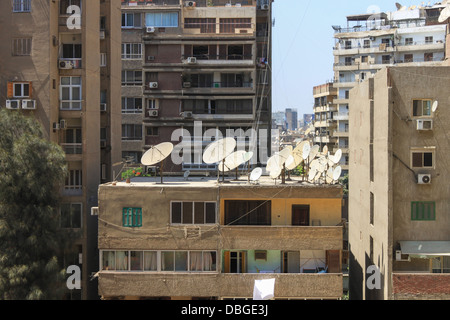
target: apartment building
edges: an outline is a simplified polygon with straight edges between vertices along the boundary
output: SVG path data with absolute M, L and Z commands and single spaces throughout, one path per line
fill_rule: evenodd
M 283 185 L 275 184 L 269 177 L 262 177 L 257 185 L 248 183 L 246 178 L 219 184 L 215 179 L 195 177 L 166 177 L 163 186 L 152 178 L 133 178 L 130 184 L 120 182 L 100 185 L 98 210 L 99 230 L 100 270 L 98 274 L 99 294 L 103 299 L 205 299 L 220 300 L 241 298 L 252 299 L 255 280 L 275 279 L 275 299 L 338 299 L 342 298 L 343 280 L 341 266 L 343 230 L 341 220 L 342 187 L 338 185 L 315 185 L 291 181 Z
M 450 295 L 450 204 L 448 200 L 449 158 L 448 122 L 450 117 L 448 95 L 450 67 L 404 67 L 396 66 L 379 71 L 373 78 L 358 84 L 350 91 L 350 152 L 349 225 L 350 259 L 350 299 L 384 299 L 388 300 L 439 299 L 448 300 Z
M 33 116 L 40 121 L 49 140 L 59 144 L 66 151 L 69 173 L 62 191 L 61 218 L 61 227 L 80 231 L 80 236 L 74 245 L 78 253 L 64 258 L 64 265 L 79 265 L 82 272 L 82 289 L 69 292 L 70 298 L 96 298 L 96 282 L 89 281 L 92 272 L 96 272 L 98 260 L 96 248 L 97 230 L 96 217 L 91 217 L 91 207 L 97 207 L 97 192 L 99 183 L 113 180 L 113 164 L 121 160 L 120 135 L 114 128 L 120 128 L 120 82 L 120 2 L 116 0 L 63 0 L 53 1 L 13 0 L 0 2 L 0 27 L 3 31 L 0 36 L 3 46 L 0 52 L 0 80 L 1 106 Z
M 264 147 L 270 149 L 271 109 L 271 10 L 272 0 L 204 0 L 194 1 L 174 0 L 134 1 L 122 0 L 122 139 L 123 157 L 129 157 L 138 162 L 143 153 L 151 147 L 163 142 L 200 141 L 207 130 L 217 129 L 217 136 L 245 136 L 249 129 L 266 131 Z M 169 161 L 165 166 L 165 171 L 174 172 L 215 170 L 217 166 L 205 164 L 193 151 L 189 156 L 185 155 L 183 164 L 175 164 Z M 202 133 L 194 132 L 194 122 L 202 124 Z M 176 129 L 183 129 L 183 133 L 172 137 Z M 248 138 L 241 148 L 249 148 Z
M 318 144 L 321 148 L 321 150 L 326 146 L 333 155 L 339 148 L 344 148 L 347 146 L 343 145 L 339 146 L 337 137 L 333 135 L 337 128 L 337 120 L 344 116 L 339 114 L 337 111 L 337 107 L 334 103 L 334 101 L 337 97 L 337 89 L 334 87 L 332 82 L 328 82 L 324 84 L 313 87 L 314 109 L 314 123 L 315 135 L 313 140 L 314 144 Z M 345 158 L 340 160 L 340 165 L 345 176 L 345 171 L 348 171 L 348 163 L 346 163 Z M 348 153 L 344 149 L 343 153 Z
M 378 71 L 388 66 L 425 66 L 443 65 L 446 49 L 446 36 L 448 32 L 448 27 L 445 23 L 441 24 L 437 20 L 441 11 L 446 6 L 439 4 L 433 5 L 434 6 L 403 8 L 393 12 L 383 12 L 372 14 L 366 14 L 347 16 L 347 27 L 333 26 L 336 45 L 333 52 L 335 58 L 334 69 L 334 86 L 337 90 L 338 95 L 334 102 L 338 110 L 337 128 L 332 136 L 337 137 L 339 146 L 348 151 L 349 141 L 349 94 L 354 85 L 371 77 Z M 348 153 L 343 155 L 348 158 Z

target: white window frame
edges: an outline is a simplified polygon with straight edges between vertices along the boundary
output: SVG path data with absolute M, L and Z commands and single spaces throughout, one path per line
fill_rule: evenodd
M 142 52 L 142 43 L 122 43 L 122 50 L 121 54 L 122 60 L 141 60 L 143 55 Z M 138 52 L 134 52 L 134 49 L 137 49 Z M 137 47 L 135 48 L 136 45 Z
M 82 78 L 78 76 L 62 76 L 64 77 L 60 77 L 60 110 L 81 110 L 82 108 Z M 75 88 L 79 88 L 80 92 L 80 100 L 74 100 L 72 99 L 73 95 L 73 89 Z M 62 100 L 62 97 L 63 89 L 69 88 L 69 100 Z M 71 83 L 67 84 L 62 84 L 62 80 L 65 78 L 69 78 Z M 79 78 L 80 82 L 79 84 L 73 84 L 73 79 L 75 78 Z M 63 108 L 63 103 L 69 103 L 70 107 L 68 108 Z M 73 106 L 76 105 L 75 107 Z
M 427 147 L 421 148 L 417 147 L 419 148 L 411 148 L 410 151 L 410 163 L 412 170 L 429 169 L 435 169 L 436 165 L 436 148 L 434 147 Z M 422 154 L 422 166 L 420 167 L 414 167 L 413 164 L 413 154 L 415 153 Z M 432 165 L 430 166 L 424 166 L 424 154 L 426 154 L 427 153 L 432 155 Z
M 142 70 L 122 70 L 122 78 L 121 80 L 122 86 L 142 86 L 144 82 L 143 81 L 143 74 Z M 139 72 L 141 73 L 140 80 L 141 81 L 136 81 L 136 73 Z M 133 79 L 128 79 L 128 74 L 129 72 L 133 72 Z
M 217 220 L 217 203 L 213 201 L 175 201 L 175 200 L 170 202 L 170 224 L 173 225 L 214 225 L 218 223 Z M 198 202 L 204 203 L 204 220 L 205 222 L 201 224 L 195 223 L 195 203 Z M 187 203 L 185 202 L 192 203 L 192 223 L 188 224 L 182 222 L 183 220 L 183 203 Z M 171 222 L 173 221 L 172 207 L 174 203 L 181 203 L 181 223 L 175 223 Z M 209 203 L 214 204 L 214 218 L 215 222 L 213 223 L 206 223 L 206 204 Z
M 69 173 L 66 179 L 64 187 L 67 190 L 81 190 L 82 188 L 82 170 L 78 169 L 71 169 L 73 170 L 69 170 Z M 75 181 L 79 180 L 79 184 L 75 184 Z M 73 176 L 72 174 L 73 171 Z
M 105 53 L 100 53 L 100 67 L 106 67 L 107 65 L 107 54 Z
M 122 13 L 122 23 L 121 27 L 124 29 L 137 29 L 142 28 L 142 15 L 141 13 L 137 13 L 126 12 Z M 128 22 L 128 16 L 132 16 L 132 25 L 123 25 L 123 18 L 125 15 L 125 24 L 129 23 Z M 136 16 L 137 14 L 140 18 L 140 25 L 136 25 Z
M 122 106 L 121 111 L 122 109 L 122 114 L 138 114 L 142 113 L 143 108 L 142 107 L 143 106 L 142 102 L 143 98 L 141 97 L 122 97 Z M 128 100 L 130 100 L 133 99 L 135 108 L 133 109 L 132 109 L 125 108 L 123 107 L 128 105 Z M 141 101 L 141 108 L 136 108 L 136 100 L 138 99 L 142 100 Z
M 143 126 L 140 124 L 122 124 L 122 141 L 142 141 L 143 136 L 142 129 L 143 131 Z M 134 131 L 135 133 L 136 131 L 136 126 L 141 126 L 141 136 L 140 138 L 136 137 L 134 137 Z M 129 130 L 125 128 L 130 128 L 131 125 L 133 129 L 132 130 L 133 132 L 128 132 Z M 127 134 L 124 136 L 124 127 Z M 128 134 L 129 133 L 133 133 L 133 135 L 130 137 Z
M 147 99 L 147 109 L 154 110 L 160 109 L 159 108 L 158 100 L 156 99 Z
M 13 0 L 13 11 L 14 13 L 25 12 L 31 12 L 31 0 Z

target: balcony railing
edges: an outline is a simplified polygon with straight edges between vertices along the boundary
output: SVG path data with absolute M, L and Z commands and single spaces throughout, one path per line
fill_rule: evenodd
M 184 88 L 252 88 L 254 83 L 250 82 L 241 82 L 237 81 L 239 82 L 205 82 L 201 83 L 195 82 L 184 82 L 183 85 Z
M 82 154 L 82 143 L 62 143 L 61 145 L 64 151 L 67 155 L 80 154 Z
M 415 19 L 411 20 L 405 20 L 401 22 L 380 21 L 376 21 L 371 25 L 369 24 L 352 26 L 354 27 L 343 28 L 339 26 L 334 26 L 333 28 L 336 34 L 341 33 L 364 32 L 370 31 L 389 30 L 395 29 L 404 28 L 418 27 L 425 26 L 426 20 L 424 19 Z

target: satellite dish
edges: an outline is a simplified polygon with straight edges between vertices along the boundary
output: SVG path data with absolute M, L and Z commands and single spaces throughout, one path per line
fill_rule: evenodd
M 274 169 L 270 171 L 270 176 L 272 179 L 276 179 L 281 175 L 282 171 L 282 169 L 280 168 L 274 168 Z
M 282 163 L 281 161 L 281 166 L 285 164 L 286 160 L 292 155 L 292 146 L 288 146 L 278 153 L 278 155 L 280 156 Z
M 326 183 L 330 184 L 332 183 L 334 179 L 333 178 L 333 172 L 334 172 L 333 168 L 329 168 L 327 171 L 325 179 L 326 179 Z
M 450 7 L 448 4 L 441 12 L 440 17 L 438 19 L 439 23 L 444 23 L 446 20 L 450 18 Z
M 204 152 L 203 157 L 203 161 L 207 164 L 211 164 L 218 163 L 223 160 L 232 153 L 236 146 L 236 140 L 232 138 L 226 138 L 214 142 L 207 146 Z
M 438 101 L 435 101 L 432 106 L 432 111 L 434 114 L 437 110 L 438 106 Z
M 309 161 L 312 161 L 317 155 L 319 153 L 320 147 L 319 145 L 315 145 L 312 147 L 311 148 L 309 156 Z
M 250 160 L 253 156 L 253 152 L 248 152 L 241 150 L 233 153 L 228 156 L 223 160 L 220 162 L 219 167 L 218 165 L 220 171 L 227 172 L 233 170 L 237 168 L 242 164 Z
M 308 175 L 308 179 L 309 181 L 313 181 L 315 179 L 317 172 L 316 170 L 310 170 Z
M 309 143 L 305 144 L 304 143 L 302 154 L 303 159 L 306 160 L 309 156 L 311 149 L 311 147 Z
M 328 152 L 328 147 L 329 146 L 325 145 L 322 151 L 322 154 L 326 155 Z
M 276 154 L 274 155 L 268 159 L 266 167 L 266 170 L 270 172 L 275 171 L 275 172 L 279 170 L 281 173 L 283 162 L 282 157 L 278 154 Z
M 335 154 L 336 155 L 332 156 L 329 157 L 331 161 L 335 164 L 339 163 L 340 159 L 341 161 L 342 154 L 342 150 L 340 149 L 338 149 Z
M 262 169 L 258 167 L 259 168 L 255 168 L 251 173 L 250 176 L 250 180 L 251 182 L 255 182 L 259 180 L 262 175 Z
M 342 171 L 341 167 L 339 166 L 337 167 L 333 170 L 333 180 L 336 181 L 340 178 Z
M 142 157 L 140 162 L 144 165 L 149 166 L 159 163 L 161 163 L 160 171 L 161 179 L 161 183 L 163 183 L 163 162 L 172 152 L 174 148 L 173 144 L 169 142 L 165 142 L 152 147 L 147 151 L 145 153 Z

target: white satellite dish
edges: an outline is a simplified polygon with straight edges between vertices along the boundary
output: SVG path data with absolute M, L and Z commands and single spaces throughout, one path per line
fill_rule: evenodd
M 334 172 L 333 168 L 329 168 L 327 171 L 326 176 L 326 183 L 330 184 L 331 183 L 332 183 L 334 179 L 333 178 L 333 172 Z
M 432 111 L 434 114 L 437 110 L 438 106 L 438 101 L 435 101 L 432 106 Z
M 301 158 L 300 160 L 297 156 L 297 159 L 294 155 L 290 155 L 286 161 L 285 164 L 286 169 L 289 170 L 294 170 L 301 162 Z
M 259 168 L 256 168 L 251 172 L 250 177 L 250 181 L 253 182 L 257 182 L 260 178 L 262 176 L 262 172 L 263 172 L 261 168 L 257 167 Z
M 223 160 L 229 155 L 233 152 L 237 144 L 235 138 L 226 138 L 214 142 L 207 146 L 204 152 L 203 157 L 203 161 L 207 164 L 211 164 L 218 163 Z
M 335 154 L 336 155 L 332 156 L 329 157 L 331 161 L 335 164 L 339 163 L 340 159 L 341 161 L 342 154 L 342 150 L 340 149 L 338 149 Z
M 323 154 L 325 155 L 328 154 L 328 147 L 326 144 L 323 148 L 322 153 Z
M 450 7 L 448 4 L 441 12 L 440 17 L 438 19 L 439 23 L 443 23 L 444 22 L 448 19 L 450 18 Z
M 309 143 L 305 144 L 304 144 L 302 153 L 302 157 L 304 160 L 308 159 L 311 149 L 311 147 Z
M 319 153 L 320 147 L 319 145 L 315 145 L 312 147 L 311 148 L 309 156 L 309 161 L 312 161 L 317 155 Z
M 310 170 L 308 174 L 308 181 L 314 181 L 315 178 L 317 174 L 317 171 L 315 170 Z
M 342 171 L 341 167 L 339 166 L 337 166 L 333 171 L 333 180 L 336 181 L 340 178 Z
M 268 172 L 281 170 L 283 161 L 281 156 L 278 154 L 276 154 L 274 155 L 268 159 L 266 167 L 266 169 Z
M 248 153 L 245 151 L 240 150 L 242 151 L 237 151 L 229 155 L 223 160 L 219 163 L 219 167 L 218 165 L 220 171 L 227 172 L 235 169 L 245 162 L 246 162 L 244 157 Z
M 161 163 L 160 171 L 161 179 L 161 183 L 163 183 L 163 162 L 172 152 L 174 148 L 173 144 L 169 142 L 165 142 L 152 147 L 147 151 L 145 153 L 142 157 L 140 162 L 144 165 L 149 166 L 159 163 Z

